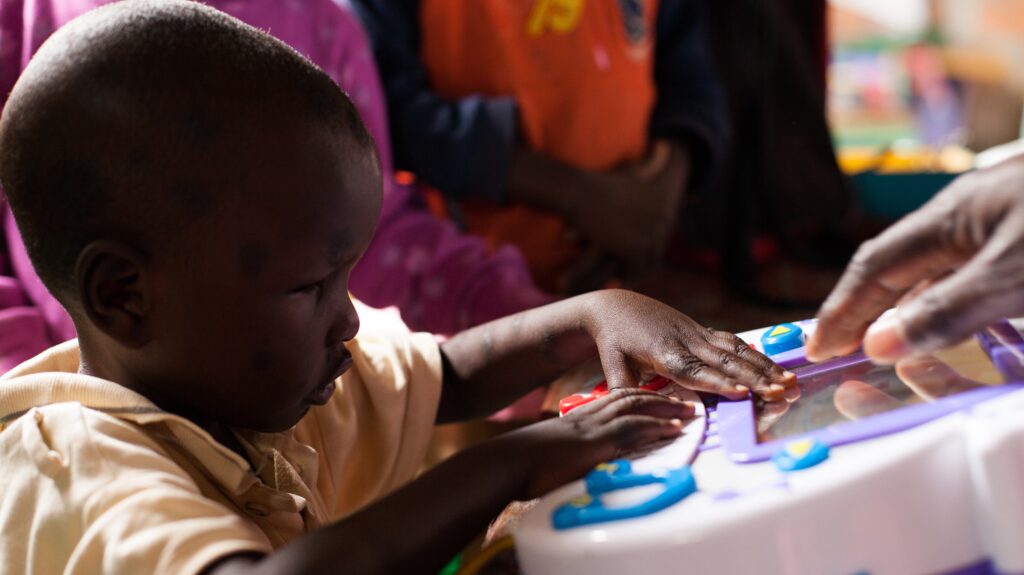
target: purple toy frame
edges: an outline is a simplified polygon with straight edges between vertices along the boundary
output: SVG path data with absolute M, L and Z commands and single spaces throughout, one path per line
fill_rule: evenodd
M 991 360 L 1008 382 L 1000 386 L 978 388 L 927 403 L 917 404 L 854 421 L 843 422 L 794 436 L 758 444 L 753 403 L 751 399 L 735 401 L 719 400 L 717 408 L 717 419 L 721 445 L 730 459 L 737 462 L 757 462 L 767 460 L 787 443 L 802 439 L 815 439 L 832 447 L 873 438 L 905 430 L 1013 391 L 1024 389 L 1024 340 L 1018 331 L 1006 321 L 1002 321 L 975 335 Z M 801 375 L 807 376 L 867 361 L 866 357 L 859 352 L 806 368 Z M 795 364 L 799 362 L 795 356 L 786 358 L 786 363 Z

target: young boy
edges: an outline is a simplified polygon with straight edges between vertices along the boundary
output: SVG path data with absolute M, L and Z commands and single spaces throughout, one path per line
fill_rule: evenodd
M 767 399 L 780 398 L 794 379 L 732 335 L 706 329 L 664 305 L 628 292 L 598 292 L 462 332 L 439 348 L 428 334 L 380 333 L 355 336 L 360 324 L 346 290 L 350 270 L 370 241 L 380 207 L 381 177 L 371 140 L 350 102 L 328 77 L 281 42 L 195 2 L 131 0 L 96 10 L 66 26 L 47 41 L 14 87 L 0 123 L 0 177 L 39 275 L 72 315 L 80 340 L 58 346 L 7 374 L 0 388 L 0 565 L 14 573 L 178 573 L 433 572 L 512 499 L 538 496 L 621 452 L 677 435 L 692 406 L 654 394 L 625 388 L 564 418 L 538 423 L 461 453 L 413 481 L 433 423 L 482 416 L 598 353 L 613 387 L 632 387 L 641 376 L 660 372 L 690 387 L 739 398 L 752 391 Z

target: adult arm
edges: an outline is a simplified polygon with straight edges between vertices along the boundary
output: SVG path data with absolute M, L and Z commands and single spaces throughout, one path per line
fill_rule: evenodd
M 478 198 L 501 201 L 517 134 L 517 114 L 515 102 L 510 98 L 490 98 L 471 96 L 452 101 L 442 98 L 432 91 L 419 54 L 419 0 L 356 0 L 353 4 L 371 40 L 387 98 L 396 168 L 413 171 L 424 182 L 457 199 Z
M 689 153 L 691 170 L 685 187 L 690 190 L 696 189 L 706 182 L 721 164 L 726 139 L 727 125 L 724 105 L 725 96 L 717 75 L 710 43 L 706 3 L 698 0 L 660 1 L 656 27 L 655 74 L 658 96 L 650 123 L 651 140 L 675 140 L 684 145 Z
M 818 312 L 818 328 L 808 343 L 808 357 L 818 360 L 854 351 L 864 336 L 865 351 L 876 360 L 892 362 L 914 351 L 932 351 L 955 343 L 995 320 L 1024 313 L 1024 155 L 960 177 L 928 203 L 860 247 L 839 282 Z M 894 312 L 875 324 L 880 315 L 898 302 L 904 300 Z

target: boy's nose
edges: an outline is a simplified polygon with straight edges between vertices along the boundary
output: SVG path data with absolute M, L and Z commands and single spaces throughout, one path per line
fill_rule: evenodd
M 360 321 L 355 308 L 350 298 L 344 297 L 334 321 L 328 333 L 328 340 L 326 343 L 329 348 L 352 339 L 356 336 L 360 326 Z

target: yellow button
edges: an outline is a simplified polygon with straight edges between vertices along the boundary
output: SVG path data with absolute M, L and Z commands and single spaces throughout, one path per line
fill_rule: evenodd
M 799 458 L 805 456 L 810 450 L 813 445 L 813 440 L 808 439 L 792 442 L 786 445 L 786 451 L 795 458 Z
M 591 495 L 582 495 L 570 501 L 570 504 L 575 507 L 585 507 L 589 505 L 593 501 Z

